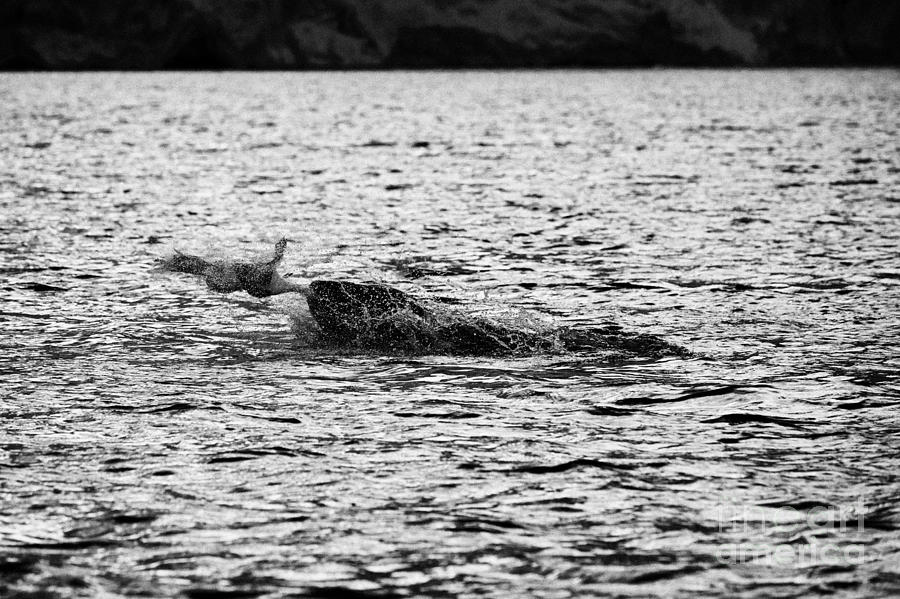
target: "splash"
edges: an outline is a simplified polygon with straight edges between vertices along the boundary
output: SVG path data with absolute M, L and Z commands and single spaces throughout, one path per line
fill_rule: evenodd
M 387 285 L 346 281 L 314 280 L 307 286 L 286 282 L 275 270 L 283 257 L 287 240 L 282 240 L 276 245 L 274 258 L 264 262 L 208 261 L 196 256 L 178 253 L 160 264 L 161 269 L 201 276 L 212 290 L 225 293 L 244 291 L 257 298 L 294 292 L 304 295 L 315 323 L 316 345 L 343 350 L 395 354 L 431 354 L 497 356 L 523 356 L 539 354 L 605 352 L 617 355 L 651 358 L 687 355 L 686 350 L 652 335 L 629 333 L 616 326 L 588 328 L 556 327 L 528 313 L 513 311 L 489 314 L 427 298 L 418 298 Z M 295 323 L 295 330 L 309 330 L 310 326 Z

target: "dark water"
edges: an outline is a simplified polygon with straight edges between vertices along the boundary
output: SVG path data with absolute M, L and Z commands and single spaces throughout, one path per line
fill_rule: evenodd
M 762 597 L 822 594 L 865 598 L 900 593 L 900 417 L 900 141 L 900 77 L 896 71 L 664 72 L 239 74 L 0 74 L 0 594 L 12 597 L 186 596 L 190 597 L 379 596 L 571 597 L 584 595 Z M 338 353 L 310 344 L 312 324 L 300 298 L 214 294 L 192 277 L 162 276 L 151 265 L 174 248 L 221 257 L 262 257 L 282 234 L 293 239 L 283 269 L 297 276 L 380 280 L 410 292 L 459 298 L 471 309 L 535 326 L 617 324 L 689 347 L 693 357 L 612 361 L 565 354 L 503 359 Z

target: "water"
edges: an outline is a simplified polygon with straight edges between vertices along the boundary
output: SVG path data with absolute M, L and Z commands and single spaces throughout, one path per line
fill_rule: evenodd
M 896 71 L 653 71 L 618 72 L 198 74 L 0 74 L 0 286 L 0 589 L 12 596 L 86 597 L 183 594 L 188 597 L 427 596 L 561 597 L 594 595 L 764 597 L 819 593 L 866 597 L 900 592 L 899 441 L 900 217 L 900 79 Z M 220 258 L 264 257 L 282 234 L 292 239 L 282 270 L 298 279 L 343 277 L 386 282 L 408 292 L 461 299 L 471 309 L 569 325 L 618 325 L 687 346 L 693 357 L 614 361 L 571 355 L 492 358 L 337 353 L 309 344 L 311 321 L 300 298 L 216 294 L 193 277 L 158 274 L 151 266 L 175 248 Z

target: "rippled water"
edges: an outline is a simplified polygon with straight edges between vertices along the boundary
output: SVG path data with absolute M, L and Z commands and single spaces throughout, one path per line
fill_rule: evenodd
M 899 360 L 900 328 L 900 76 L 897 71 L 655 71 L 623 72 L 190 74 L 0 74 L 0 418 L 0 593 L 18 597 L 176 595 L 192 597 L 413 596 L 569 597 L 586 595 L 791 596 L 807 593 L 870 596 L 900 593 Z M 175 248 L 216 257 L 264 256 L 281 234 L 293 239 L 283 269 L 297 277 L 375 279 L 415 293 L 457 298 L 472 308 L 567 324 L 617 324 L 687 346 L 693 357 L 613 362 L 563 354 L 504 359 L 338 353 L 309 344 L 311 320 L 300 298 L 214 294 L 193 277 L 162 275 L 151 266 Z

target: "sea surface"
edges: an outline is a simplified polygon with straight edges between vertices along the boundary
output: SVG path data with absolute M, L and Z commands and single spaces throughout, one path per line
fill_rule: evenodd
M 694 597 L 897 596 L 900 585 L 900 76 L 897 70 L 632 71 L 276 73 L 0 73 L 0 595 L 11 598 L 179 596 L 194 599 L 309 597 Z M 177 249 L 217 259 L 265 258 L 281 236 L 291 239 L 281 271 L 297 281 L 319 278 L 379 281 L 418 295 L 452 297 L 471 311 L 558 325 L 618 325 L 687 347 L 691 356 L 653 360 L 553 353 L 504 358 L 341 351 L 316 344 L 314 323 L 297 294 L 265 299 L 215 293 L 194 276 L 161 273 L 154 265 Z

